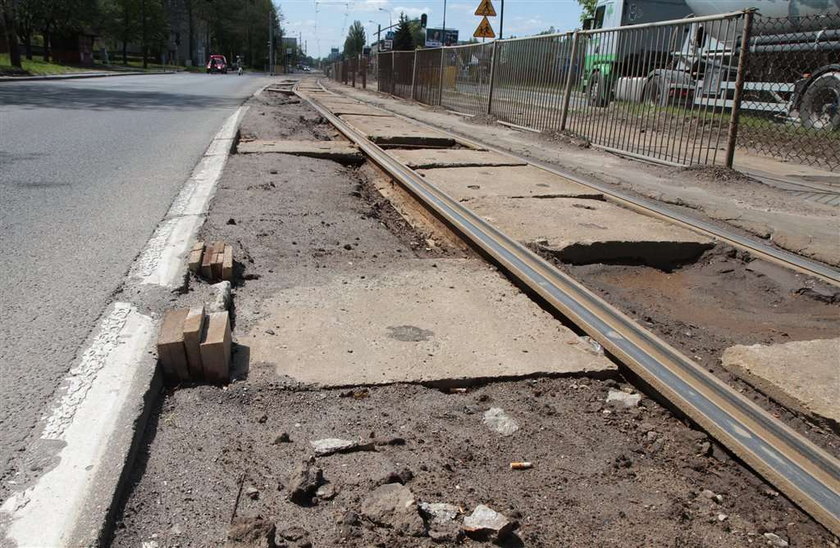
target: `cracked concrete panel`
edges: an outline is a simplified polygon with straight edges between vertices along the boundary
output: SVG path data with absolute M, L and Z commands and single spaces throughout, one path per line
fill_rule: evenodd
M 666 269 L 695 259 L 715 244 L 711 239 L 662 221 L 624 209 L 608 202 L 567 198 L 561 199 L 527 199 L 513 200 L 503 197 L 486 197 L 466 201 L 467 207 L 510 236 L 522 242 L 536 245 L 564 262 L 575 264 L 608 263 L 613 264 L 644 264 Z
M 722 364 L 732 372 L 780 403 L 809 415 L 825 419 L 831 422 L 835 428 L 840 426 L 840 338 L 805 341 L 798 341 L 773 345 L 734 346 L 726 349 L 722 357 Z
M 503 166 L 524 166 L 528 164 L 513 157 L 485 150 L 463 149 L 434 149 L 430 150 L 404 149 L 393 149 L 388 152 L 401 162 L 413 169 L 453 168 L 458 167 Z
M 254 140 L 240 142 L 237 147 L 237 152 L 241 154 L 262 153 L 277 153 L 328 159 L 340 162 L 360 163 L 365 159 L 356 147 L 341 141 L 320 141 L 310 140 L 306 141 L 284 140 Z
M 518 197 L 571 197 L 585 199 L 603 199 L 602 193 L 549 172 L 532 166 L 510 166 L 508 167 L 464 167 L 417 170 L 421 175 L 453 198 L 461 201 L 474 198 L 493 196 Z
M 466 260 L 414 260 L 405 268 L 367 277 L 337 278 L 324 286 L 287 288 L 262 304 L 263 319 L 238 342 L 250 347 L 252 367 L 273 367 L 277 374 L 291 377 L 301 382 L 332 386 L 405 382 L 455 382 L 473 379 L 512 378 L 544 374 L 552 375 L 613 372 L 616 365 L 588 350 L 588 345 L 518 290 L 492 268 Z
M 375 116 L 342 115 L 341 118 L 352 126 L 366 135 L 369 139 L 378 144 L 385 145 L 432 146 L 449 147 L 455 145 L 455 140 L 446 134 L 419 126 L 392 116 Z

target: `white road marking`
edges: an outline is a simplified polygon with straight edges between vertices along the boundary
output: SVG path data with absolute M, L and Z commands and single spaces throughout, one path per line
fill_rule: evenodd
M 59 463 L 39 477 L 28 488 L 14 493 L 0 505 L 0 545 L 54 547 L 88 543 L 98 524 L 82 524 L 87 513 L 97 508 L 103 518 L 114 494 L 116 478 L 106 485 L 104 492 L 95 492 L 101 477 L 118 476 L 123 462 L 107 462 L 108 451 L 127 453 L 130 442 L 124 439 L 143 408 L 143 395 L 150 385 L 156 366 L 153 350 L 158 320 L 138 312 L 135 304 L 118 302 L 103 316 L 94 332 L 93 341 L 62 382 L 59 399 L 43 419 L 43 432 L 35 443 L 60 448 L 53 458 Z M 167 214 L 131 267 L 128 281 L 172 287 L 182 280 L 186 269 L 185 256 L 204 218 L 230 151 L 240 118 L 249 107 L 242 106 L 227 119 L 173 202 Z
M 92 481 L 100 471 L 107 445 L 121 427 L 119 410 L 140 403 L 134 400 L 133 378 L 144 373 L 138 365 L 145 364 L 150 368 L 154 367 L 154 359 L 148 352 L 152 345 L 156 322 L 150 317 L 139 313 L 132 304 L 116 303 L 110 313 L 103 318 L 94 341 L 65 380 L 65 394 L 47 419 L 41 441 L 62 443 L 63 447 L 57 454 L 58 464 L 38 479 L 31 487 L 15 493 L 0 506 L 0 513 L 8 524 L 4 540 L 21 547 L 36 546 L 65 546 L 71 543 L 77 521 L 91 495 Z
M 191 176 L 173 202 L 167 214 L 135 262 L 128 277 L 141 284 L 154 284 L 166 287 L 176 287 L 184 277 L 186 265 L 183 259 L 191 247 L 192 239 L 204 221 L 210 200 L 215 192 L 216 184 L 223 170 L 230 152 L 240 118 L 248 108 L 243 106 L 230 116 L 216 135 L 202 158 L 193 171 Z

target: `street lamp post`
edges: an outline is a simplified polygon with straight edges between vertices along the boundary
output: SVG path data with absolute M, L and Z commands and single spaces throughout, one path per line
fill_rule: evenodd
M 377 9 L 380 11 L 384 11 L 388 13 L 389 17 L 389 27 L 393 27 L 392 20 L 392 15 L 391 11 L 381 7 Z

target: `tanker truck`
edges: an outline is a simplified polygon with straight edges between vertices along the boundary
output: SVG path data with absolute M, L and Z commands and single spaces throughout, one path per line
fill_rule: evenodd
M 645 102 L 655 105 L 710 106 L 724 110 L 732 107 L 743 28 L 743 18 L 720 20 L 713 16 L 749 9 L 756 9 L 748 51 L 748 76 L 744 84 L 741 109 L 813 129 L 840 130 L 840 0 L 598 0 L 593 18 L 584 21 L 584 30 L 642 26 L 619 32 L 599 32 L 587 34 L 583 45 L 584 57 L 582 85 L 589 106 L 604 107 L 614 100 Z M 674 24 L 656 25 L 673 20 Z

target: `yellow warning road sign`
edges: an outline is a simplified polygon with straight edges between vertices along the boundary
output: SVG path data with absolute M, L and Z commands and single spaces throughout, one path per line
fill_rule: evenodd
M 477 38 L 495 38 L 495 34 L 491 26 L 489 21 L 485 15 L 475 32 L 473 36 Z
M 478 8 L 476 9 L 475 14 L 477 16 L 483 16 L 487 17 L 490 16 L 494 17 L 497 15 L 494 7 L 491 0 L 482 0 Z

